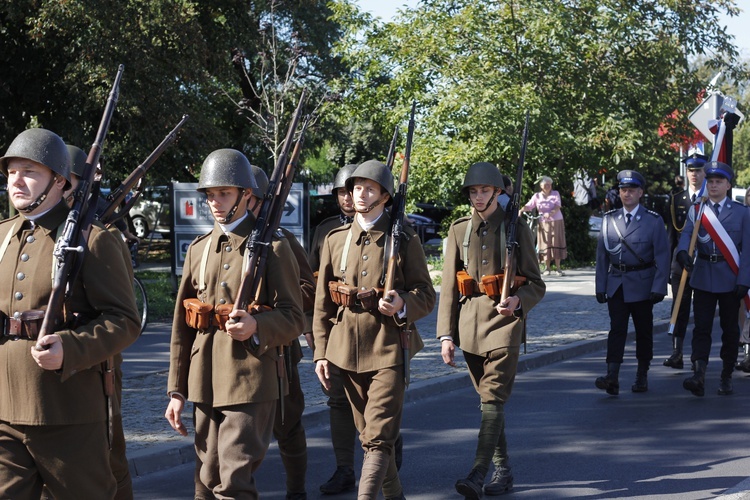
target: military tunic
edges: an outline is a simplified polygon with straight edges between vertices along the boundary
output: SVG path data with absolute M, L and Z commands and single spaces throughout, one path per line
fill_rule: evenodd
M 677 247 L 680 237 L 688 217 L 689 210 L 693 205 L 691 194 L 688 189 L 672 194 L 670 202 L 670 219 L 667 226 L 672 260 L 670 274 L 672 296 L 677 298 L 682 272 L 682 268 L 676 259 Z M 690 318 L 690 311 L 692 292 L 688 279 L 685 284 L 673 333 L 675 337 L 684 338 Z
M 434 305 L 435 296 L 421 243 L 415 233 L 406 227 L 397 262 L 394 288 L 405 302 L 406 314 L 405 318 L 383 316 L 378 310 L 368 311 L 359 306 L 348 308 L 336 305 L 332 300 L 328 290 L 329 281 L 342 281 L 361 290 L 380 287 L 386 234 L 390 227 L 390 216 L 385 211 L 369 230 L 364 230 L 357 220 L 330 232 L 323 245 L 317 287 L 313 329 L 315 340 L 315 361 L 325 359 L 342 370 L 346 391 L 350 401 L 364 450 L 382 449 L 393 456 L 391 451 L 399 432 L 405 386 L 403 378 L 403 356 L 400 344 L 400 326 L 405 325 L 412 329 L 409 354 L 412 358 L 424 345 L 413 323 L 430 313 Z M 344 274 L 340 271 L 345 242 L 350 231 L 352 236 Z M 396 472 L 394 465 L 386 477 Z
M 202 465 L 199 480 L 216 494 L 229 494 L 233 489 L 255 491 L 252 476 L 239 478 L 237 474 L 223 475 L 219 472 L 247 466 L 254 471 L 263 459 L 272 435 L 276 402 L 279 393 L 276 369 L 276 348 L 288 344 L 297 338 L 303 327 L 302 300 L 299 281 L 299 270 L 287 240 L 275 238 L 268 253 L 267 264 L 257 302 L 273 307 L 272 311 L 256 314 L 257 334 L 244 342 L 236 341 L 213 326 L 205 331 L 198 331 L 186 325 L 183 299 L 196 298 L 213 306 L 234 303 L 241 280 L 247 240 L 255 224 L 255 217 L 250 213 L 226 236 L 217 222 L 211 233 L 197 238 L 188 248 L 184 265 L 184 273 L 176 301 L 170 352 L 169 393 L 177 392 L 196 404 L 196 452 Z M 234 418 L 226 420 L 228 431 L 242 438 L 222 437 L 218 430 L 223 424 L 223 417 L 217 415 L 225 412 Z M 203 255 L 209 244 L 205 268 L 205 290 L 201 290 L 200 277 Z M 197 485 L 196 494 L 202 489 Z
M 441 295 L 438 312 L 438 323 L 437 338 L 450 335 L 465 353 L 482 356 L 500 349 L 510 349 L 516 362 L 500 367 L 503 371 L 493 387 L 479 387 L 481 376 L 473 376 L 474 383 L 484 402 L 497 401 L 504 402 L 510 395 L 523 334 L 525 315 L 543 298 L 546 288 L 540 274 L 531 231 L 523 220 L 519 218 L 517 229 L 518 240 L 517 259 L 517 275 L 526 277 L 527 281 L 514 292 L 521 302 L 521 314 L 505 317 L 496 312 L 497 300 L 483 294 L 461 299 L 458 289 L 456 275 L 458 271 L 464 270 L 479 283 L 484 276 L 503 273 L 505 262 L 505 213 L 499 206 L 485 222 L 476 211 L 469 217 L 460 218 L 452 224 L 448 234 L 442 276 Z M 463 246 L 470 219 L 472 224 L 472 230 L 465 256 Z
M 34 450 L 36 461 L 31 467 L 38 470 L 55 498 L 107 498 L 114 494 L 114 481 L 109 466 L 106 427 L 106 408 L 102 377 L 102 362 L 125 348 L 138 338 L 140 328 L 128 265 L 122 257 L 121 242 L 97 223 L 91 229 L 80 273 L 72 288 L 72 295 L 66 306 L 67 317 L 77 312 L 88 320 L 74 330 L 64 328 L 55 333 L 61 337 L 64 355 L 63 368 L 57 371 L 42 370 L 31 357 L 32 341 L 0 338 L 0 372 L 13 375 L 0 378 L 0 423 L 14 429 L 18 426 L 31 426 L 27 432 L 42 432 L 46 429 L 67 429 L 66 435 L 78 443 L 72 447 L 62 439 L 53 438 Z M 24 217 L 19 215 L 0 223 L 0 242 L 13 230 L 0 264 L 0 279 L 6 290 L 0 296 L 0 311 L 9 316 L 31 309 L 46 309 L 51 291 L 52 255 L 58 231 L 69 211 L 62 201 L 36 220 L 33 230 Z M 11 484 L 4 471 L 0 471 L 0 496 L 14 496 L 13 490 L 5 490 Z M 18 456 L 2 456 L 0 462 L 20 460 Z M 2 448 L 0 454 L 6 454 L 10 448 Z M 49 456 L 51 464 L 44 461 Z
M 343 214 L 332 216 L 325 219 L 317 226 L 312 239 L 310 247 L 309 260 L 310 266 L 314 272 L 318 272 L 320 265 L 321 250 L 325 239 L 332 229 L 338 228 L 345 224 Z

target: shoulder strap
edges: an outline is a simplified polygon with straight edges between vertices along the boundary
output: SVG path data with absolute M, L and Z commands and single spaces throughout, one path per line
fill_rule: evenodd
M 472 219 L 469 218 L 464 237 L 462 248 L 462 260 L 464 264 L 464 269 L 468 268 L 468 250 L 470 239 L 471 233 L 473 229 Z
M 199 272 L 199 293 L 205 291 L 207 287 L 205 280 L 205 276 L 207 267 L 207 263 L 209 254 L 212 244 L 212 238 L 213 237 L 209 236 L 207 243 L 202 254 L 200 267 Z
M 11 227 L 10 231 L 7 233 L 1 245 L 0 246 L 0 262 L 1 262 L 4 255 L 10 242 L 10 240 L 15 231 L 16 224 L 14 223 Z
M 343 246 L 341 261 L 340 266 L 341 278 L 344 283 L 346 283 L 346 278 L 345 274 L 347 265 L 348 255 L 352 239 L 353 239 L 353 232 L 351 226 L 346 237 L 344 248 Z

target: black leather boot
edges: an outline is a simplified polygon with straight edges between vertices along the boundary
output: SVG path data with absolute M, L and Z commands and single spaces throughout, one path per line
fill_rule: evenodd
M 744 344 L 743 348 L 744 352 L 744 359 L 736 364 L 735 368 L 740 371 L 747 373 L 750 373 L 750 344 Z
M 619 381 L 618 379 L 619 375 L 620 363 L 607 363 L 607 372 L 606 376 L 597 378 L 595 382 L 595 386 L 600 389 L 604 390 L 611 395 L 619 395 Z
M 684 365 L 683 356 L 683 350 L 684 338 L 674 336 L 672 340 L 673 342 L 673 351 L 670 357 L 664 360 L 663 365 L 669 367 L 676 369 L 683 369 Z
M 460 494 L 469 499 L 480 499 L 483 495 L 483 486 L 486 473 L 474 468 L 466 478 L 458 480 L 455 484 L 456 491 Z
M 506 466 L 496 467 L 490 482 L 485 486 L 484 491 L 487 496 L 497 496 L 512 491 L 514 479 L 510 466 Z
M 707 362 L 702 360 L 696 360 L 694 363 L 695 368 L 694 373 L 691 377 L 687 378 L 683 381 L 683 388 L 690 391 L 693 395 L 701 397 L 704 396 L 705 390 L 705 377 Z
M 326 494 L 337 494 L 354 489 L 356 485 L 355 474 L 352 467 L 339 466 L 331 477 L 327 482 L 320 486 L 321 493 Z
M 638 393 L 647 392 L 648 390 L 647 374 L 649 369 L 650 363 L 649 361 L 640 361 L 639 359 L 636 377 L 635 381 L 631 388 L 631 392 Z
M 731 364 L 727 365 L 725 364 L 723 369 L 721 373 L 720 385 L 718 391 L 717 390 L 718 395 L 729 395 L 733 394 L 732 374 L 734 368 Z

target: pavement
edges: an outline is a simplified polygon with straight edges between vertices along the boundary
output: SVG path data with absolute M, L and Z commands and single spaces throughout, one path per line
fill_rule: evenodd
M 149 324 L 140 339 L 124 353 L 124 374 L 123 415 L 131 471 L 135 478 L 143 478 L 171 468 L 186 467 L 194 460 L 192 437 L 182 438 L 172 431 L 163 416 L 167 404 L 166 385 L 170 324 Z M 519 363 L 519 381 L 529 371 L 562 366 L 569 360 L 592 358 L 596 364 L 595 370 L 603 374 L 605 370 L 606 337 L 609 324 L 606 306 L 598 304 L 594 297 L 594 268 L 567 270 L 564 277 L 546 276 L 547 292 L 543 300 L 529 315 L 527 326 L 527 345 Z M 406 406 L 446 393 L 456 394 L 458 389 L 466 390 L 471 385 L 463 361 L 455 368 L 448 367 L 441 361 L 439 343 L 436 339 L 436 310 L 416 324 L 426 346 L 412 361 L 412 382 L 406 393 Z M 307 404 L 303 420 L 306 430 L 324 429 L 328 424 L 328 414 L 324 396 L 315 377 L 309 351 L 305 349 L 305 356 L 299 367 Z M 669 339 L 665 334 L 668 328 L 671 299 L 667 299 L 654 307 L 655 337 L 654 369 L 671 351 Z M 724 487 L 726 498 L 750 498 L 750 479 L 746 481 L 734 481 L 731 488 Z M 577 380 L 577 393 L 583 390 L 595 399 L 607 395 L 593 388 L 593 377 L 590 381 Z M 623 367 L 621 382 L 624 393 L 635 368 L 629 365 Z M 632 338 L 626 350 L 626 357 L 635 358 Z M 191 408 L 186 408 L 185 421 L 190 422 Z M 633 366 L 635 359 L 629 359 L 628 363 Z

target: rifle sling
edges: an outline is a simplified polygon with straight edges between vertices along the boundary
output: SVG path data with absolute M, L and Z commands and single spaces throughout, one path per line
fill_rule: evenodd
M 462 248 L 462 260 L 464 264 L 464 270 L 468 271 L 468 251 L 470 239 L 471 234 L 473 230 L 473 223 L 472 218 L 469 218 L 464 237 Z M 502 220 L 500 226 L 500 248 L 505 248 L 507 243 L 506 239 L 505 222 L 506 221 Z M 501 265 L 502 263 L 502 255 L 501 257 Z

